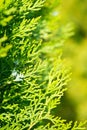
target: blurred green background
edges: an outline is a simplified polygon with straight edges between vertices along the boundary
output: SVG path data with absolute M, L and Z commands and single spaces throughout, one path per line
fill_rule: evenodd
M 49 38 L 52 39 L 53 43 L 58 42 L 64 43 L 63 48 L 63 57 L 68 61 L 69 61 L 72 67 L 72 73 L 71 80 L 68 86 L 68 89 L 64 96 L 61 100 L 62 100 L 62 102 L 58 108 L 56 108 L 55 112 L 63 118 L 67 119 L 68 121 L 71 120 L 79 120 L 81 121 L 87 119 L 87 0 L 66 0 L 68 1 L 62 0 L 59 5 L 59 0 L 57 2 L 56 0 L 50 1 L 48 0 L 46 3 L 45 7 L 49 7 L 49 9 L 47 13 L 50 12 L 47 18 L 47 14 L 45 18 L 50 19 L 47 25 L 53 32 L 51 35 L 52 36 L 47 37 L 47 43 L 49 40 Z M 61 29 L 64 34 L 64 40 L 62 36 L 59 37 L 63 40 L 58 39 L 59 34 L 61 35 Z M 71 35 L 70 39 L 66 36 L 70 36 Z M 62 30 L 62 28 L 63 26 L 65 30 Z M 74 31 L 74 36 L 72 31 L 72 30 Z
M 71 21 L 74 23 L 75 27 L 75 32 L 74 36 L 73 36 L 65 43 L 64 48 L 64 57 L 65 57 L 71 62 L 72 66 L 72 78 L 70 83 L 68 87 L 68 91 L 67 92 L 69 97 L 72 101 L 73 105 L 75 109 L 76 115 L 76 119 L 80 120 L 84 120 L 87 119 L 87 0 L 67 0 L 67 2 L 63 0 L 62 5 L 62 17 L 64 22 Z

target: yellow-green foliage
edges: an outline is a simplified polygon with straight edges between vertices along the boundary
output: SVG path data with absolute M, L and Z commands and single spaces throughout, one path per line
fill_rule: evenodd
M 67 130 L 71 128 L 72 130 L 81 129 L 86 129 L 83 127 L 84 123 L 77 124 L 77 121 L 72 128 L 72 122 L 68 123 L 64 120 L 59 117 L 56 117 L 52 112 L 54 109 L 60 102 L 61 97 L 66 89 L 66 85 L 70 78 L 70 71 L 65 61 L 63 61 L 61 57 L 60 50 L 56 53 L 59 55 L 52 57 L 52 53 L 55 52 L 55 48 L 59 49 L 56 42 L 55 44 L 49 43 L 53 41 L 52 40 L 48 42 L 41 38 L 41 29 L 45 28 L 45 25 L 40 23 L 43 23 L 43 19 L 39 17 L 44 13 L 40 13 L 40 9 L 45 4 L 43 0 L 16 0 L 6 0 L 1 3 L 2 5 L 1 10 L 7 11 L 6 18 L 8 19 L 1 23 L 0 28 L 1 28 L 0 37 L 3 37 L 5 33 L 7 39 L 1 43 L 1 47 L 6 46 L 11 45 L 11 47 L 8 51 L 6 57 L 0 57 L 0 66 L 1 64 L 0 71 L 1 72 L 0 79 L 0 96 L 1 102 L 0 104 L 1 108 L 0 118 L 1 126 L 0 130 L 37 130 Z M 2 11 L 1 11 L 2 15 L 2 21 L 5 19 Z M 44 34 L 46 32 L 43 32 L 43 36 Z

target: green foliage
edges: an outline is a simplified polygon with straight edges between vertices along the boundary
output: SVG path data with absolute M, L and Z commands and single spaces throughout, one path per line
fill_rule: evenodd
M 66 89 L 66 85 L 70 78 L 70 71 L 66 64 L 66 62 L 62 60 L 60 50 L 57 52 L 58 56 L 53 58 L 51 54 L 55 50 L 57 44 L 48 43 L 44 41 L 45 39 L 40 38 L 45 34 L 45 30 L 41 37 L 41 29 L 45 28 L 44 24 L 40 25 L 40 23 L 43 23 L 38 14 L 36 17 L 36 12 L 39 14 L 38 12 L 44 4 L 44 0 L 36 0 L 38 1 L 30 0 L 6 0 L 2 0 L 0 6 L 1 19 L 0 24 L 0 29 L 1 47 L 7 48 L 10 44 L 11 48 L 7 49 L 8 51 L 5 56 L 0 56 L 0 73 L 1 71 L 0 80 L 0 94 L 1 104 L 0 102 L 1 110 L 0 120 L 1 122 L 1 130 L 20 130 L 18 129 L 25 130 L 42 130 L 40 129 L 47 130 L 67 130 L 71 128 L 72 130 L 77 129 L 84 129 L 83 124 L 84 123 L 77 125 L 77 122 L 72 129 L 72 122 L 68 123 L 64 120 L 52 114 L 52 112 L 54 109 L 60 102 L 61 97 Z M 48 51 L 50 48 L 51 47 L 51 51 Z

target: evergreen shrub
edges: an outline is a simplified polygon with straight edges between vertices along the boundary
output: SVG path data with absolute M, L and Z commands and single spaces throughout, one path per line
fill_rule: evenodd
M 0 101 L 0 130 L 42 130 L 66 130 L 71 129 L 73 130 L 86 129 L 83 127 L 84 123 L 76 123 L 72 126 L 72 122 L 67 123 L 66 121 L 52 114 L 52 112 L 54 109 L 60 102 L 61 97 L 66 89 L 66 85 L 70 78 L 70 70 L 65 61 L 61 57 L 61 50 L 58 43 L 52 44 L 52 40 L 49 39 L 48 44 L 46 39 L 45 34 L 49 37 L 49 32 L 51 35 L 52 32 L 47 31 L 45 27 L 44 18 L 42 18 L 40 12 L 44 5 L 44 0 L 1 0 L 0 3 L 0 48 L 1 46 L 0 55 Z M 59 40 L 61 37 L 59 34 Z

